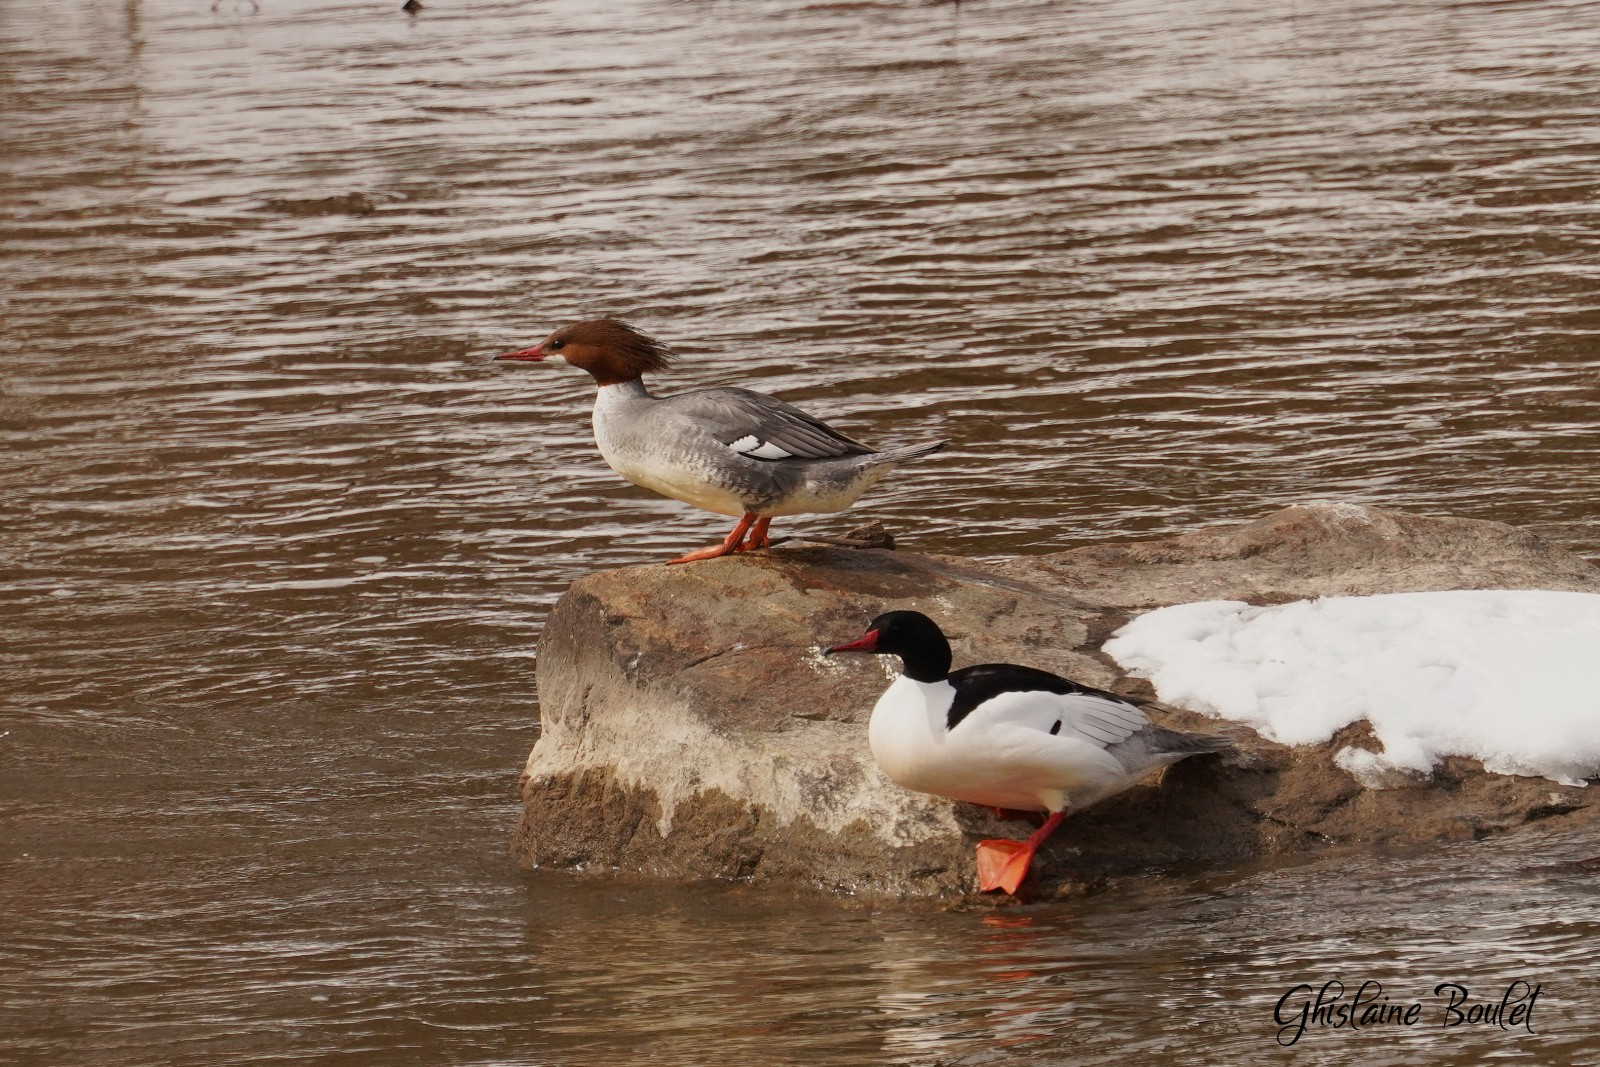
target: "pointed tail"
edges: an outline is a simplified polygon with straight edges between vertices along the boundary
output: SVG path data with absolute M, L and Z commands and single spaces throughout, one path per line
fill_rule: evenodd
M 914 445 L 899 446 L 887 449 L 878 454 L 882 459 L 893 464 L 897 464 L 920 458 L 941 451 L 949 442 L 942 439 L 929 443 Z
M 1152 741 L 1159 752 L 1181 759 L 1190 756 L 1223 751 L 1233 747 L 1233 740 L 1222 735 L 1187 733 L 1151 727 Z

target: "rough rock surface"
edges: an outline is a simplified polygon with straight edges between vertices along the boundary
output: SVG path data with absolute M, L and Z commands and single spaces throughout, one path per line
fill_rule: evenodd
M 1150 542 L 1102 546 L 992 564 L 879 550 L 791 548 L 679 567 L 651 566 L 593 574 L 575 582 L 554 607 L 541 643 L 537 670 L 544 729 L 527 763 L 513 853 L 527 866 L 654 872 L 663 876 L 735 878 L 864 894 L 961 899 L 974 890 L 973 843 L 981 837 L 1025 835 L 1027 824 L 998 822 L 985 810 L 904 791 L 881 775 L 866 749 L 865 722 L 895 663 L 885 658 L 822 658 L 818 645 L 853 638 L 879 611 L 913 607 L 938 619 L 952 639 L 957 664 L 1001 660 L 1040 666 L 1102 688 L 1149 698 L 1146 683 L 1124 677 L 1098 649 L 1133 614 L 1168 604 L 1223 598 L 1270 604 L 1307 596 L 1469 588 L 1600 589 L 1599 569 L 1524 532 L 1493 522 L 1419 516 L 1346 504 L 1315 504 L 1282 510 L 1255 522 Z M 1596 810 L 1586 789 L 1483 772 L 1471 759 L 1449 759 L 1427 783 L 1369 791 L 1333 764 L 1333 754 L 1365 733 L 1360 723 L 1320 746 L 1286 749 L 1239 727 L 1157 704 L 1151 717 L 1173 728 L 1227 733 L 1238 741 L 1231 754 L 1193 759 L 1067 820 L 1038 859 L 1025 891 L 1035 897 L 1071 894 L 1140 869 L 1297 853 L 1341 843 L 1375 845 L 1480 837 L 1548 818 L 1588 822 Z

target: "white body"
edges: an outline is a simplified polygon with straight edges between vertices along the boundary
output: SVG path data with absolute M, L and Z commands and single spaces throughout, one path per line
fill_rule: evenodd
M 869 726 L 869 743 L 875 760 L 888 777 L 905 788 L 981 805 L 1019 810 L 1060 811 L 1084 806 L 1129 787 L 1147 771 L 1182 757 L 1179 753 L 1158 753 L 1138 741 L 1150 725 L 1139 707 L 1119 700 L 1088 694 L 1041 692 L 1006 692 L 981 703 L 950 730 L 946 725 L 956 689 L 947 681 L 923 683 L 901 675 L 877 700 Z

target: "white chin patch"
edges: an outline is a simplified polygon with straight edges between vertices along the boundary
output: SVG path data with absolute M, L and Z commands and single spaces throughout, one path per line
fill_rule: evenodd
M 545 360 L 548 362 L 559 362 L 564 364 L 568 362 L 564 356 L 554 353 L 550 353 L 545 356 Z

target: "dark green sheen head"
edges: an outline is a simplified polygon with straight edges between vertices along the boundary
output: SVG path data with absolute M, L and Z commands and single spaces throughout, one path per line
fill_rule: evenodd
M 856 640 L 823 649 L 826 654 L 853 652 L 897 656 L 901 658 L 906 676 L 918 681 L 927 682 L 940 681 L 948 675 L 952 660 L 950 647 L 945 636 L 934 621 L 920 612 L 902 610 L 880 614 L 869 623 L 866 632 Z

